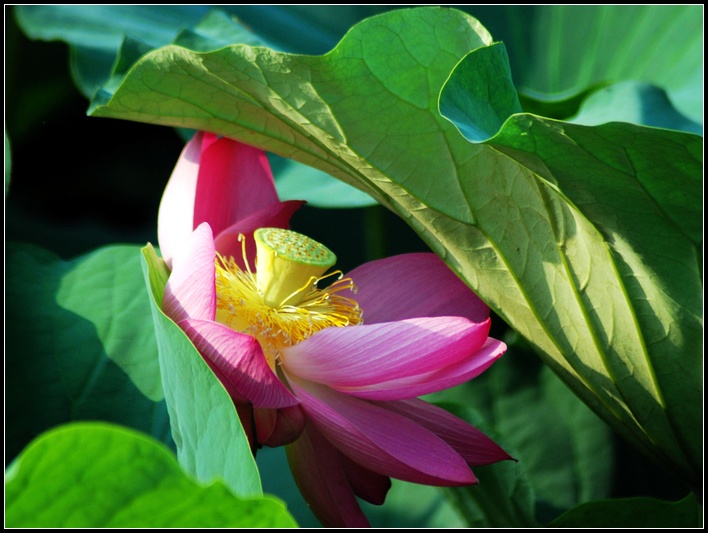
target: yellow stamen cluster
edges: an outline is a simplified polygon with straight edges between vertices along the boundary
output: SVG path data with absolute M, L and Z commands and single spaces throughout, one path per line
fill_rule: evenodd
M 320 275 L 337 260 L 327 248 L 303 235 L 287 230 L 267 228 L 256 231 L 255 235 L 257 247 L 256 274 L 251 271 L 245 256 L 245 241 L 243 256 L 246 269 L 242 270 L 232 258 L 216 257 L 217 320 L 236 330 L 255 337 L 261 345 L 270 365 L 274 368 L 281 355 L 280 350 L 286 346 L 294 345 L 326 327 L 355 325 L 363 322 L 362 311 L 355 300 L 338 293 L 345 291 L 357 292 L 351 278 L 343 278 L 339 271 L 324 275 Z M 317 287 L 319 281 L 338 275 L 337 280 L 323 290 Z

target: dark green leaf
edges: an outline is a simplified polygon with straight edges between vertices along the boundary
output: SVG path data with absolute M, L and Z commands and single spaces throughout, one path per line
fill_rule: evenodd
M 231 398 L 183 331 L 161 312 L 162 296 L 168 273 L 165 263 L 155 252 L 151 245 L 143 249 L 143 268 L 145 280 L 151 295 L 150 304 L 157 341 L 162 381 L 179 462 L 185 470 L 202 482 L 210 482 L 221 478 L 233 493 L 243 496 L 261 495 L 260 478 L 250 447 Z
M 6 199 L 9 190 L 11 170 L 11 155 L 10 144 L 6 128 L 4 131 L 4 147 L 5 161 L 4 165 L 5 177 L 5 197 Z
M 552 522 L 549 526 L 569 528 L 577 527 L 592 528 L 702 528 L 702 508 L 695 496 L 691 494 L 679 502 L 670 502 L 649 498 L 638 498 L 598 501 L 586 503 L 571 510 Z
M 128 246 L 109 247 L 72 261 L 63 261 L 47 251 L 27 245 L 8 245 L 6 252 L 6 294 L 7 458 L 11 459 L 35 436 L 53 426 L 74 420 L 99 419 L 131 426 L 170 443 L 168 420 L 162 393 L 154 334 L 151 324 L 148 299 L 140 269 L 140 248 Z
M 108 527 L 113 528 L 218 527 L 252 528 L 257 527 L 280 528 L 297 526 L 282 503 L 272 498 L 238 499 L 219 481 L 206 486 L 198 484 L 184 473 L 169 450 L 144 435 L 121 427 L 98 423 L 83 423 L 63 426 L 44 434 L 30 444 L 8 471 L 6 477 L 6 525 L 15 528 L 89 528 Z
M 465 518 L 469 527 L 487 528 L 491 527 L 512 528 L 521 528 L 534 527 L 538 525 L 534 517 L 533 494 L 529 487 L 529 483 L 520 464 L 504 463 L 474 468 L 475 473 L 480 481 L 478 485 L 445 490 L 450 501 Z

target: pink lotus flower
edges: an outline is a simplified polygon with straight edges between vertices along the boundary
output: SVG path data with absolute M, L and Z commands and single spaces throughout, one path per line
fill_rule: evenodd
M 163 258 L 171 268 L 173 256 L 184 246 L 189 235 L 204 221 L 209 224 L 215 236 L 218 250 L 224 255 L 240 259 L 242 255 L 239 234 L 249 236 L 256 229 L 264 226 L 287 228 L 292 214 L 305 202 L 299 201 L 279 202 L 269 164 L 265 153 L 252 147 L 207 133 L 198 132 L 184 148 L 163 195 L 158 217 L 158 238 Z M 255 248 L 249 248 L 250 255 L 254 253 Z
M 323 288 L 317 286 L 336 258 L 326 247 L 300 234 L 282 229 L 299 204 L 278 201 L 270 171 L 261 152 L 234 142 L 204 134 L 188 144 L 168 186 L 160 209 L 160 245 L 173 266 L 163 301 L 163 310 L 184 330 L 231 395 L 253 445 L 285 445 L 295 481 L 317 517 L 326 526 L 368 526 L 355 496 L 376 504 L 383 503 L 392 478 L 443 487 L 477 483 L 471 467 L 511 458 L 498 446 L 478 430 L 448 412 L 417 398 L 471 380 L 490 366 L 506 349 L 504 344 L 489 337 L 489 309 L 433 254 L 409 254 L 367 263 Z M 187 225 L 180 219 L 193 212 Z

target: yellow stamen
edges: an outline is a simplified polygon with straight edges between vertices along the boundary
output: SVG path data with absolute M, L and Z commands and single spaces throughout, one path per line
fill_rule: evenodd
M 257 249 L 256 274 L 250 272 L 243 247 L 243 253 L 246 270 L 242 270 L 232 258 L 216 257 L 217 320 L 236 330 L 253 336 L 259 341 L 270 364 L 273 369 L 283 347 L 296 344 L 325 327 L 362 324 L 362 311 L 355 300 L 338 293 L 348 290 L 356 293 L 356 287 L 350 278 L 343 278 L 340 271 L 322 275 L 336 260 L 334 254 L 321 244 L 300 234 L 283 229 L 267 228 L 255 232 Z M 317 282 L 336 275 L 338 279 L 324 289 L 318 289 Z

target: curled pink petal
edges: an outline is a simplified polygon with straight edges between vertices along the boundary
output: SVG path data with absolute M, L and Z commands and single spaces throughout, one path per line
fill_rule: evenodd
M 360 465 L 352 461 L 344 455 L 341 455 L 341 462 L 348 480 L 354 492 L 357 496 L 370 503 L 376 505 L 382 505 L 391 486 L 391 479 L 387 476 L 382 475 L 367 469 Z
M 355 269 L 348 274 L 358 287 L 357 300 L 364 312 L 365 323 L 369 324 L 421 317 L 452 316 L 466 317 L 474 322 L 483 322 L 490 316 L 489 309 L 476 294 L 471 291 L 439 257 L 431 253 L 416 253 L 395 256 L 367 263 Z
M 369 527 L 369 523 L 359 505 L 346 477 L 340 461 L 341 455 L 317 430 L 312 424 L 308 423 L 299 439 L 285 448 L 294 479 L 300 491 L 315 515 L 325 527 L 332 528 L 357 527 Z
M 266 441 L 272 434 L 275 428 L 277 420 L 277 409 L 265 408 L 253 408 L 253 414 L 256 431 L 257 439 L 259 443 Z
M 254 261 L 256 248 L 252 234 L 257 228 L 270 227 L 288 229 L 290 220 L 294 212 L 298 210 L 305 202 L 293 200 L 275 203 L 265 207 L 227 228 L 217 235 L 215 241 L 216 250 L 224 257 L 233 257 L 240 268 L 244 268 L 242 248 L 242 244 L 239 238 L 243 234 L 246 239 L 246 255 L 249 259 L 251 269 L 255 272 L 255 265 Z
M 376 402 L 376 404 L 388 410 L 402 415 L 430 430 L 444 440 L 471 466 L 477 466 L 491 464 L 499 461 L 513 459 L 504 450 L 478 429 L 445 410 L 416 398 L 393 402 Z
M 302 408 L 318 429 L 338 450 L 363 467 L 383 475 L 412 482 L 440 486 L 455 486 L 472 484 L 478 481 L 463 459 L 445 442 L 430 431 L 402 416 L 365 401 L 339 393 L 325 386 L 296 379 L 288 379 L 293 391 L 300 401 Z
M 161 253 L 168 266 L 172 268 L 172 259 L 179 251 L 192 233 L 195 228 L 194 219 L 194 208 L 202 147 L 203 133 L 198 131 L 184 148 L 169 180 L 161 200 L 158 217 L 158 240 Z
M 442 369 L 406 378 L 397 379 L 358 387 L 335 387 L 337 390 L 356 397 L 372 400 L 399 400 L 417 397 L 453 387 L 477 377 L 493 364 L 506 350 L 506 345 L 496 339 L 488 338 L 483 347 L 476 351 L 468 358 L 450 365 Z
M 251 451 L 254 452 L 257 448 L 257 444 L 253 430 L 253 409 L 251 405 L 247 403 L 235 402 L 234 404 L 242 426 L 250 445 Z
M 340 388 L 361 387 L 395 379 L 406 378 L 441 369 L 466 359 L 484 344 L 488 334 L 490 325 L 489 319 L 482 323 L 474 323 L 463 317 L 435 317 L 409 319 L 396 322 L 337 328 L 326 328 L 298 344 L 283 349 L 283 365 L 287 372 L 309 380 Z
M 305 421 L 305 416 L 299 405 L 277 409 L 264 409 L 258 408 L 254 409 L 256 425 L 259 443 L 271 447 L 283 446 L 294 442 L 300 435 L 304 429 Z
M 204 138 L 199 167 L 199 173 L 194 204 L 194 227 L 203 222 L 209 222 L 215 235 L 219 235 L 223 230 L 263 208 L 279 202 L 273 178 L 266 154 L 261 150 L 227 138 L 217 138 L 212 134 L 204 134 Z
M 248 422 L 249 420 L 248 432 L 252 442 L 252 446 L 256 442 L 253 438 L 252 432 L 253 418 L 253 407 L 250 402 L 236 387 L 230 380 L 227 375 L 215 362 L 208 358 L 202 357 L 214 373 L 222 385 L 227 391 L 232 399 L 238 410 L 245 428 L 246 429 L 244 418 L 240 413 L 246 408 L 243 406 L 247 406 L 249 413 Z
M 162 308 L 164 313 L 177 323 L 188 318 L 204 320 L 214 320 L 216 311 L 215 266 L 215 249 L 211 230 L 208 224 L 202 224 L 195 231 L 190 233 L 183 247 L 174 259 L 174 268 L 167 282 L 163 297 Z
M 220 323 L 201 320 L 185 320 L 179 324 L 203 357 L 215 365 L 233 388 L 256 407 L 277 408 L 295 406 L 299 402 L 287 389 L 269 367 L 259 343 L 255 338 L 235 331 Z

